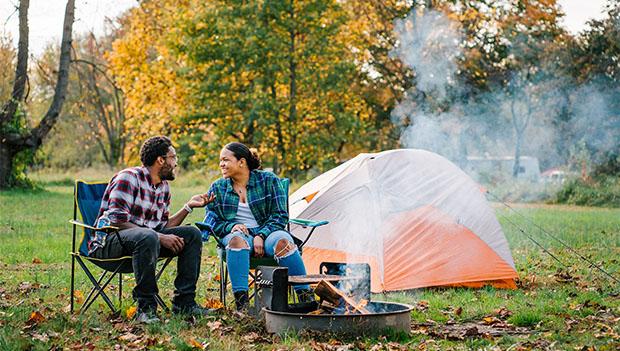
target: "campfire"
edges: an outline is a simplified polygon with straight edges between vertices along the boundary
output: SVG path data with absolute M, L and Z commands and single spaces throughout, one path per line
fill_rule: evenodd
M 334 285 L 327 281 L 321 280 L 313 291 L 322 299 L 318 309 L 308 313 L 313 315 L 324 314 L 367 314 L 372 313 L 364 307 L 368 304 L 368 300 L 363 298 L 356 301 L 354 297 L 336 288 Z
M 411 329 L 410 324 L 410 316 L 411 306 L 397 303 L 370 301 L 370 267 L 366 264 L 322 263 L 321 274 L 289 277 L 286 267 L 271 267 L 259 266 L 257 270 L 258 274 L 257 295 L 255 302 L 255 312 L 264 317 L 267 329 L 270 333 L 282 333 L 288 331 L 308 330 L 325 331 L 347 334 L 377 334 L 389 329 L 409 333 Z M 310 284 L 315 286 L 314 293 L 319 297 L 319 301 L 289 303 L 289 285 Z

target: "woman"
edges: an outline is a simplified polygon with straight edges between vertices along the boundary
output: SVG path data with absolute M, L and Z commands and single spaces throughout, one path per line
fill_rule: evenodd
M 288 267 L 289 275 L 305 275 L 306 271 L 299 252 L 290 234 L 284 230 L 288 221 L 287 194 L 278 177 L 270 172 L 259 170 L 261 162 L 257 154 L 241 143 L 234 142 L 226 145 L 220 153 L 220 168 L 223 176 L 212 184 L 209 193 L 215 194 L 215 200 L 208 205 L 205 221 L 221 239 L 226 249 L 227 265 L 237 310 L 246 309 L 248 302 L 248 283 L 250 254 L 260 257 L 265 255 L 273 256 L 280 266 Z M 311 301 L 313 297 L 308 285 L 295 286 L 299 301 Z

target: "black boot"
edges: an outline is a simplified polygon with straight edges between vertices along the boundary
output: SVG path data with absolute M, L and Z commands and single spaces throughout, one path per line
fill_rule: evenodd
M 237 311 L 247 310 L 249 301 L 248 296 L 248 291 L 236 291 L 238 292 L 234 292 L 235 302 Z

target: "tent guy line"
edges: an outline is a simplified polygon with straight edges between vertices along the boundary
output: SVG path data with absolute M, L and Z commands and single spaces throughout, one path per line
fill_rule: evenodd
M 524 235 L 536 245 L 541 248 L 544 252 L 548 254 L 554 259 L 561 265 L 569 269 L 569 265 L 565 264 L 540 243 L 533 238 L 532 236 L 528 235 L 524 229 L 523 229 L 515 222 L 511 220 L 506 216 L 499 214 L 500 217 L 505 220 L 518 230 L 520 232 Z
M 596 268 L 616 282 L 620 284 L 620 280 L 612 275 L 600 266 L 590 260 L 582 255 L 569 245 L 546 230 L 541 226 L 536 223 L 519 212 L 498 197 L 487 190 L 486 193 L 488 194 L 516 214 L 538 229 L 543 233 L 547 235 L 558 242 L 572 253 L 588 263 L 592 266 Z M 549 253 L 546 249 L 545 252 Z

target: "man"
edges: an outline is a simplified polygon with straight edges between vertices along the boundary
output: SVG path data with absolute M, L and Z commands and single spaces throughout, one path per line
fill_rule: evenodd
M 97 258 L 115 258 L 131 255 L 136 284 L 133 290 L 133 297 L 138 304 L 137 320 L 146 323 L 155 322 L 159 320 L 156 314 L 157 304 L 154 296 L 158 293 L 156 274 L 157 257 L 178 256 L 177 272 L 173 302 L 173 312 L 196 315 L 205 315 L 210 311 L 199 306 L 195 301 L 195 291 L 200 269 L 202 245 L 201 234 L 196 227 L 180 225 L 193 208 L 205 206 L 214 199 L 214 195 L 203 194 L 195 195 L 174 215 L 169 216 L 169 208 L 171 196 L 168 181 L 174 180 L 177 163 L 177 156 L 169 137 L 157 136 L 149 139 L 141 146 L 140 155 L 143 166 L 124 169 L 113 177 L 107 187 L 103 197 L 97 221 L 97 228 L 109 225 L 120 228 L 119 235 L 107 235 L 102 232 L 95 232 L 88 242 L 89 256 Z

